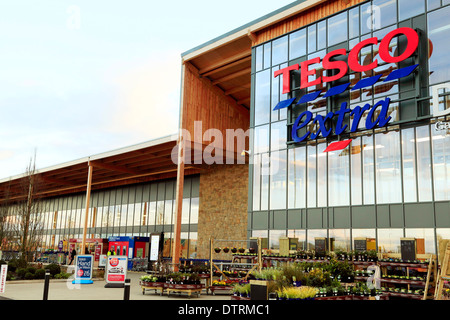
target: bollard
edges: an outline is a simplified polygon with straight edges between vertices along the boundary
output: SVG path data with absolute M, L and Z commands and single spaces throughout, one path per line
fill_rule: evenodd
M 124 300 L 129 300 L 130 296 L 130 279 L 125 279 L 124 288 Z
M 49 281 L 50 277 L 50 271 L 48 270 L 46 270 L 45 275 L 44 289 L 43 300 L 48 300 Z

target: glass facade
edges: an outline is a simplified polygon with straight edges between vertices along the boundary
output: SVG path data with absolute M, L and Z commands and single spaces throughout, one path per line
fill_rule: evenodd
M 176 193 L 176 180 L 159 181 L 91 192 L 90 207 L 87 232 L 87 238 L 100 239 L 112 236 L 147 237 L 153 232 L 163 232 L 168 246 L 164 251 L 171 255 L 170 245 L 173 238 L 175 214 L 174 210 Z M 83 228 L 85 217 L 86 194 L 79 194 L 41 200 L 41 221 L 43 225 L 43 236 L 40 246 L 41 250 L 58 248 L 58 244 L 61 240 L 67 243 L 69 239 L 81 239 L 83 235 Z M 182 252 L 183 257 L 195 257 L 197 250 L 197 228 L 199 209 L 199 176 L 193 176 L 184 178 L 182 222 L 181 230 Z M 15 206 L 9 208 L 11 215 L 9 220 L 12 222 Z M 16 248 L 12 247 L 4 250 L 13 250 Z
M 252 83 L 254 98 L 252 103 L 251 126 L 254 132 L 250 175 L 249 236 L 268 236 L 271 249 L 277 249 L 279 236 L 297 237 L 305 249 L 314 248 L 314 237 L 326 237 L 334 240 L 334 248 L 352 250 L 354 238 L 376 238 L 377 249 L 382 252 L 399 252 L 400 237 L 413 237 L 425 239 L 425 253 L 436 253 L 438 240 L 450 233 L 450 130 L 436 130 L 436 121 L 450 121 L 449 115 L 440 118 L 433 116 L 433 87 L 450 82 L 450 61 L 445 58 L 450 34 L 450 22 L 446 18 L 450 13 L 448 2 L 419 0 L 372 0 L 350 8 L 253 48 Z M 377 45 L 363 47 L 359 57 L 361 65 L 365 66 L 378 58 L 379 64 L 375 69 L 364 72 L 349 71 L 343 78 L 330 83 L 321 83 L 304 89 L 300 88 L 300 71 L 291 71 L 291 92 L 282 94 L 282 76 L 274 77 L 274 71 L 318 57 L 322 60 L 328 52 L 343 48 L 348 52 L 361 41 L 373 37 L 381 39 L 389 32 L 400 27 L 408 27 L 421 31 L 418 53 L 399 63 L 386 63 L 379 59 Z M 372 104 L 390 97 L 388 113 L 391 118 L 386 127 L 367 130 L 361 120 L 357 131 L 344 133 L 339 137 L 332 135 L 298 143 L 291 139 L 292 126 L 300 114 L 307 110 L 315 116 L 337 111 L 344 102 L 352 109 L 367 104 Z M 378 75 L 384 78 L 393 71 L 414 64 L 419 64 L 417 72 L 405 78 L 387 82 L 379 81 L 371 86 L 304 103 L 296 104 L 303 95 L 313 92 L 324 93 L 332 87 L 346 83 L 353 86 L 362 79 Z M 334 70 L 324 70 L 321 63 L 309 65 L 309 70 L 316 69 L 307 80 L 312 81 L 320 77 L 333 75 Z M 402 36 L 393 38 L 390 44 L 390 53 L 396 57 L 404 48 L 405 40 Z M 326 147 L 338 140 L 352 139 L 351 145 L 342 150 L 324 153 Z M 443 88 L 439 93 L 439 110 L 449 109 L 447 89 Z M 298 98 L 290 107 L 272 111 L 279 102 L 291 98 Z M 305 131 L 318 132 L 318 126 L 312 122 Z M 346 116 L 343 122 L 351 128 L 353 117 Z M 363 119 L 369 114 L 366 110 Z

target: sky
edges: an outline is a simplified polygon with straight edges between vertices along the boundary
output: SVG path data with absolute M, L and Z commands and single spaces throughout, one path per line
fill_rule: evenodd
M 140 143 L 177 133 L 179 117 L 181 73 L 181 54 L 195 47 L 295 1 L 289 0 L 237 0 L 217 1 L 195 0 L 191 1 L 105 0 L 68 1 L 64 0 L 16 0 L 0 2 L 0 179 L 23 174 L 31 160 L 36 154 L 36 167 L 40 169 Z

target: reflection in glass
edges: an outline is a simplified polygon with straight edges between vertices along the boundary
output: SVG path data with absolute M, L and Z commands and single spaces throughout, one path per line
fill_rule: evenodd
M 306 230 L 298 230 L 295 229 L 291 230 L 287 230 L 287 236 L 290 238 L 294 238 L 298 239 L 298 243 L 297 248 L 299 250 L 306 250 Z
M 424 248 L 420 245 L 417 245 L 417 254 L 435 254 L 436 250 L 435 243 L 434 229 L 430 228 L 426 228 L 408 229 L 409 228 L 405 229 L 405 237 L 410 238 L 415 238 L 417 242 L 424 242 Z M 423 248 L 424 250 L 425 251 L 421 251 Z
M 281 149 L 286 148 L 287 132 L 286 124 L 285 120 L 280 122 L 275 122 L 271 123 L 271 131 L 270 135 L 271 139 L 271 147 L 270 147 L 272 151 Z
M 327 44 L 327 39 L 326 20 L 324 20 L 317 23 L 317 50 L 320 50 L 326 48 Z
M 306 182 L 306 148 L 296 148 L 288 150 L 289 156 L 289 161 L 288 172 L 289 176 L 288 189 L 288 208 L 305 208 Z
M 380 147 L 375 148 L 376 166 L 376 185 L 377 203 L 392 203 L 401 202 L 401 179 L 400 156 L 400 145 L 399 132 L 392 131 L 387 133 L 377 134 L 375 136 L 375 145 Z
M 350 147 L 351 175 L 351 196 L 352 202 L 351 200 L 352 205 L 358 205 L 362 204 L 362 186 L 361 155 L 362 150 L 361 143 L 361 138 L 357 137 L 352 140 Z
M 261 174 L 260 167 L 261 165 L 260 160 L 261 156 L 257 154 L 253 156 L 253 198 L 253 209 L 254 211 L 258 211 L 260 210 L 260 206 L 261 178 Z
M 425 1 L 423 0 L 398 0 L 399 14 L 399 20 L 404 20 L 423 13 L 425 12 Z
M 374 168 L 373 157 L 374 153 L 373 136 L 362 136 L 362 143 L 363 151 L 362 155 L 363 159 L 362 158 L 363 164 L 363 196 L 364 204 L 374 204 Z
M 308 180 L 307 187 L 307 207 L 317 207 L 316 198 L 316 157 L 317 159 L 316 152 L 316 146 L 312 145 L 307 145 L 307 182 Z
M 360 32 L 359 25 L 359 7 L 357 7 L 350 10 L 349 11 L 349 35 L 350 39 L 359 36 Z
M 304 28 L 289 35 L 289 58 L 290 60 L 306 55 L 306 28 Z
M 198 223 L 199 211 L 199 198 L 197 197 L 191 199 L 190 218 L 190 224 L 196 224 Z
M 416 175 L 416 159 L 414 137 L 414 128 L 410 128 L 408 129 L 402 129 L 402 155 L 403 159 L 402 163 L 403 167 L 403 190 L 404 202 L 417 202 Z
M 388 228 L 388 229 L 377 229 L 378 239 L 378 252 L 385 253 L 400 253 L 400 240 L 403 236 L 403 229 Z
M 347 251 L 347 252 L 351 250 L 350 233 L 350 229 L 330 229 L 329 232 L 330 241 L 331 247 L 331 251 L 339 251 L 337 250 Z
M 308 36 L 308 53 L 310 53 L 316 51 L 316 24 L 312 25 L 307 28 Z
M 436 201 L 450 200 L 450 135 L 446 134 L 446 130 L 432 130 L 433 166 L 434 192 Z
M 263 45 L 263 69 L 266 69 L 270 67 L 271 65 L 271 44 L 270 42 Z
M 343 13 L 338 14 L 328 19 L 328 46 L 331 46 L 347 40 L 347 12 L 343 12 Z
M 286 230 L 270 230 L 269 233 L 269 249 L 279 249 L 279 241 L 280 237 L 286 237 Z
M 328 159 L 329 181 L 329 206 L 340 206 L 349 204 L 349 155 L 348 157 L 350 146 L 348 147 L 342 150 L 328 152 Z
M 259 71 L 263 69 L 263 46 L 257 46 L 255 50 L 255 71 Z
M 418 181 L 419 201 L 432 201 L 431 182 L 431 160 L 430 147 L 429 126 L 422 126 L 420 127 L 416 127 L 416 137 L 417 159 L 417 167 L 421 169 L 418 172 Z
M 324 153 L 325 148 L 326 150 L 327 144 L 325 143 L 321 143 L 317 145 L 317 207 L 327 207 L 327 153 Z
M 374 30 L 388 26 L 397 22 L 397 0 L 373 0 L 373 7 L 374 9 L 372 14 L 373 18 L 373 21 L 372 25 Z M 379 9 L 379 14 L 377 13 Z
M 287 61 L 288 59 L 288 37 L 287 35 L 280 38 L 276 39 L 272 41 L 272 66 L 280 64 Z
M 307 250 L 311 250 L 315 249 L 315 238 L 327 238 L 327 230 L 325 229 L 310 229 L 308 230 L 307 231 Z
M 253 149 L 255 154 L 263 153 L 269 151 L 269 125 L 265 125 L 263 126 L 259 126 L 254 128 L 253 133 L 254 131 L 254 147 Z
M 270 81 L 271 77 L 270 69 L 257 73 L 255 79 L 255 125 L 264 124 L 270 122 Z
M 267 210 L 269 205 L 269 186 L 270 168 L 269 163 L 270 165 L 270 157 L 268 153 L 265 153 L 261 155 L 261 205 L 260 209 L 263 210 Z
M 270 186 L 270 209 L 286 209 L 286 156 L 287 150 L 271 152 L 270 179 L 271 177 Z
M 448 58 L 447 45 L 450 34 L 450 22 L 448 18 L 450 15 L 450 7 L 444 7 L 444 8 L 428 13 L 428 37 L 432 44 L 433 48 L 431 56 L 429 59 L 429 70 L 430 72 L 429 83 L 434 84 L 450 80 L 450 61 Z

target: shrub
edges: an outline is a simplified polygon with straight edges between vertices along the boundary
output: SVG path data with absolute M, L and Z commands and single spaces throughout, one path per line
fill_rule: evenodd
M 61 273 L 61 269 L 60 265 L 56 264 L 50 264 L 46 266 L 45 265 L 45 269 L 48 269 L 50 273 L 53 277 L 57 274 Z
M 16 271 L 17 276 L 21 279 L 24 279 L 25 277 L 26 272 L 27 274 L 27 269 L 23 268 L 17 268 Z
M 37 269 L 35 272 L 35 278 L 38 279 L 44 279 L 45 277 L 45 269 L 41 268 L 42 269 Z
M 30 273 L 35 274 L 36 270 L 36 268 L 34 267 L 30 267 L 26 268 L 26 271 Z
M 71 275 L 71 274 L 63 272 L 62 272 L 60 273 L 59 273 L 54 276 L 56 280 L 57 279 L 68 279 Z
M 26 272 L 25 276 L 23 277 L 27 280 L 34 279 L 35 275 L 34 274 L 30 272 Z

